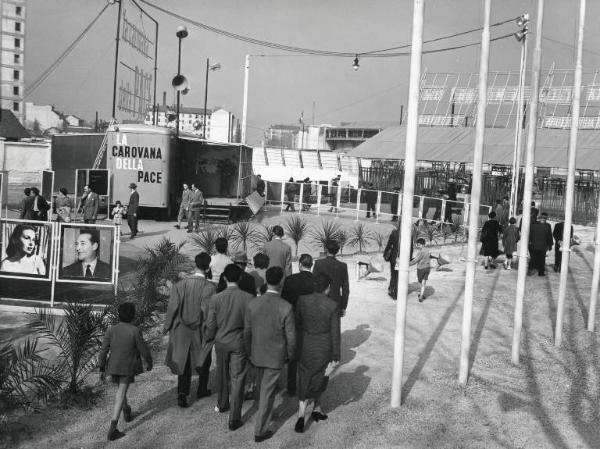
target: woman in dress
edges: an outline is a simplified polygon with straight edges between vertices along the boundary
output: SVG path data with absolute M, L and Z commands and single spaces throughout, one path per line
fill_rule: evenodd
M 504 263 L 505 269 L 509 270 L 513 269 L 512 268 L 513 253 L 517 250 L 517 243 L 520 238 L 520 232 L 516 225 L 516 217 L 510 217 L 509 224 L 503 232 L 503 238 L 502 238 L 505 256 L 506 258 Z
M 339 312 L 337 304 L 327 296 L 331 280 L 325 273 L 320 273 L 315 276 L 314 283 L 315 293 L 300 296 L 296 309 L 297 332 L 299 344 L 299 385 L 298 392 L 299 404 L 298 419 L 295 426 L 295 431 L 300 433 L 304 431 L 306 405 L 310 400 L 314 401 L 311 417 L 316 422 L 327 419 L 327 415 L 322 412 L 320 405 L 320 397 L 327 387 L 328 377 L 324 375 L 330 362 L 338 363 L 340 359 L 340 323 Z
M 68 190 L 64 187 L 59 188 L 59 193 L 56 199 L 55 205 L 57 214 L 57 222 L 70 222 L 71 218 L 70 214 L 73 207 L 72 200 L 68 196 Z
M 6 249 L 7 257 L 1 261 L 0 271 L 7 272 L 40 275 L 46 275 L 46 268 L 43 258 L 36 253 L 37 242 L 36 229 L 34 226 L 26 224 L 20 224 L 15 227 L 10 237 Z
M 481 232 L 480 241 L 483 243 L 479 254 L 485 256 L 484 267 L 486 269 L 490 268 L 495 268 L 493 262 L 499 254 L 498 243 L 499 235 L 502 231 L 499 223 L 496 219 L 496 213 L 493 211 L 488 214 L 489 220 L 484 223 Z

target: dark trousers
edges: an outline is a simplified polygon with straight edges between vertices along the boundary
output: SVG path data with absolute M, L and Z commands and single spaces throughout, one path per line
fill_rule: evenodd
M 89 224 L 95 224 L 96 220 L 94 219 L 84 219 L 84 223 Z
M 531 250 L 531 264 L 530 269 L 536 269 L 540 275 L 545 273 L 545 262 L 546 250 Z
M 287 387 L 288 393 L 295 393 L 297 389 L 298 362 L 297 360 L 291 360 L 288 362 L 287 377 Z
M 218 407 L 223 410 L 230 407 L 229 422 L 241 420 L 241 414 L 244 397 L 244 389 L 245 379 L 247 372 L 247 357 L 244 351 L 232 351 L 215 344 L 217 363 L 216 375 L 218 394 Z M 231 404 L 230 401 L 230 393 L 231 395 Z
M 370 218 L 370 214 L 372 210 L 373 213 L 373 217 L 376 218 L 375 209 L 376 205 L 375 203 L 367 202 L 367 212 L 366 217 L 369 218 Z
M 288 203 L 287 201 L 286 211 L 290 210 L 290 207 L 293 212 L 295 209 L 294 204 L 295 198 L 295 194 L 286 194 L 287 199 Z
M 265 434 L 268 430 L 273 410 L 273 405 L 277 389 L 278 380 L 281 373 L 281 369 L 274 369 L 263 367 L 256 367 L 259 404 L 258 402 L 258 410 L 256 414 L 255 436 L 260 436 Z
M 137 235 L 138 231 L 138 218 L 132 214 L 128 214 L 127 221 L 129 227 L 131 232 L 132 237 Z
M 555 243 L 555 258 L 554 267 L 555 271 L 560 271 L 561 269 L 562 255 L 562 251 L 560 250 L 560 246 L 556 240 Z
M 397 260 L 390 260 L 390 271 L 391 275 L 388 290 L 389 293 L 394 299 L 397 298 L 398 276 L 398 270 L 395 269 L 396 261 Z
M 189 395 L 190 391 L 192 372 L 189 351 L 184 370 L 184 374 L 178 376 L 177 393 L 183 395 Z M 199 378 L 198 392 L 203 393 L 207 391 L 210 366 L 212 359 L 210 351 L 204 363 L 200 369 L 198 370 Z
M 201 210 L 189 210 L 188 219 L 188 229 L 191 230 L 196 230 L 196 232 L 199 228 L 199 223 L 201 214 Z

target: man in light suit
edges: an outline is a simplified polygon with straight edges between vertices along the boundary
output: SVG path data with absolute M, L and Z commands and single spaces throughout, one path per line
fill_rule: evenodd
M 278 380 L 282 369 L 286 361 L 294 358 L 296 342 L 294 313 L 291 304 L 281 298 L 279 293 L 283 277 L 283 270 L 279 267 L 271 267 L 266 272 L 267 290 L 265 294 L 250 301 L 245 317 L 244 335 L 246 350 L 252 363 L 256 368 L 257 382 L 259 390 L 259 401 L 255 427 L 255 442 L 261 442 L 272 437 L 274 433 L 268 429 L 273 410 L 273 406 Z
M 128 205 L 127 220 L 131 233 L 130 238 L 134 239 L 138 232 L 138 221 L 139 199 L 139 194 L 136 189 L 137 189 L 137 185 L 134 183 L 130 183 L 129 187 L 131 192 L 129 201 Z
M 204 204 L 204 200 L 202 191 L 198 189 L 196 185 L 192 183 L 192 191 L 190 199 L 190 203 L 188 221 L 188 233 L 195 231 L 197 232 L 199 228 L 199 223 L 201 211 Z
M 84 223 L 94 224 L 97 218 L 99 205 L 99 197 L 97 193 L 96 194 L 88 184 L 84 188 L 84 192 L 81 198 L 80 209 L 83 213 Z
M 330 290 L 328 296 L 337 303 L 341 318 L 345 315 L 348 302 L 349 292 L 349 284 L 347 264 L 336 259 L 335 257 L 339 251 L 339 245 L 337 241 L 333 240 L 326 241 L 327 258 L 316 260 L 312 271 L 315 276 L 319 273 L 324 273 L 328 275 L 331 280 Z
M 177 220 L 178 220 L 177 225 L 176 223 L 175 228 L 180 229 L 182 220 L 184 216 L 189 220 L 190 209 L 189 211 L 191 197 L 193 192 L 189 189 L 188 184 L 184 183 L 183 186 L 183 190 L 182 194 L 180 207 Z
M 283 228 L 276 224 L 273 228 L 273 239 L 265 244 L 262 251 L 265 254 L 269 257 L 269 267 L 278 266 L 284 271 L 284 277 L 292 274 L 292 266 L 291 262 L 292 254 L 291 246 L 282 241 L 284 234 Z

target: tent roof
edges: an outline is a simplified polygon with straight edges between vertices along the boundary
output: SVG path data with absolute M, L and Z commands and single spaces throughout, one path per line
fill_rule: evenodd
M 29 133 L 22 125 L 17 119 L 11 111 L 7 109 L 1 109 L 0 130 L 0 136 L 8 140 L 17 140 L 31 137 Z
M 473 152 L 475 137 L 475 127 L 453 128 L 431 127 L 419 127 L 417 143 L 417 160 L 424 161 L 459 162 L 469 163 L 473 161 Z M 371 159 L 404 159 L 406 135 L 406 126 L 389 127 L 347 153 L 350 156 Z M 540 167 L 567 168 L 569 130 L 545 129 L 538 129 L 535 154 L 535 165 Z M 486 128 L 483 159 L 484 163 L 511 165 L 513 158 L 515 129 Z M 600 169 L 600 132 L 596 130 L 578 130 L 577 169 Z M 526 138 L 526 129 L 524 132 L 523 156 L 525 152 Z

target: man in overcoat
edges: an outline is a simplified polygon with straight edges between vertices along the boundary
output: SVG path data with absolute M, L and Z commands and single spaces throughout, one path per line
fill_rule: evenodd
M 284 277 L 292 274 L 292 266 L 291 262 L 292 256 L 292 251 L 290 245 L 282 241 L 284 234 L 283 228 L 279 225 L 275 225 L 273 228 L 273 239 L 269 242 L 265 243 L 262 252 L 269 257 L 269 267 L 278 266 L 284 271 Z
M 211 392 L 208 388 L 209 371 L 211 362 L 210 346 L 203 345 L 203 327 L 207 321 L 210 299 L 215 293 L 215 287 L 213 283 L 206 279 L 206 273 L 209 268 L 211 260 L 210 255 L 204 252 L 197 255 L 195 259 L 196 270 L 193 275 L 174 284 L 172 288 L 169 300 L 164 328 L 164 333 L 169 333 L 169 344 L 165 364 L 171 368 L 172 372 L 178 376 L 177 394 L 179 407 L 187 407 L 187 397 L 190 392 L 192 369 L 199 374 L 198 398 L 209 396 Z
M 131 192 L 129 201 L 128 205 L 127 220 L 131 233 L 129 238 L 134 239 L 138 232 L 138 222 L 139 200 L 139 194 L 137 191 L 137 185 L 134 183 L 130 183 L 129 187 Z
M 255 416 L 255 442 L 261 442 L 272 437 L 274 433 L 268 429 L 273 410 L 273 404 L 281 371 L 286 361 L 294 357 L 296 341 L 294 316 L 292 306 L 286 301 L 282 299 L 279 293 L 283 276 L 283 270 L 279 267 L 271 267 L 266 272 L 267 290 L 265 294 L 250 301 L 245 317 L 244 337 L 246 349 L 252 363 L 256 367 L 257 381 L 259 392 L 258 410 Z
M 551 250 L 553 245 L 553 237 L 551 227 L 546 221 L 547 217 L 547 213 L 542 213 L 540 217 L 539 221 L 532 222 L 529 237 L 529 250 L 531 259 L 529 271 L 536 270 L 538 271 L 539 276 L 545 276 L 545 262 L 546 252 Z
M 84 188 L 84 192 L 81 198 L 80 209 L 83 213 L 83 218 L 85 223 L 94 224 L 97 218 L 99 205 L 99 197 L 97 193 L 96 194 L 88 184 Z
M 217 406 L 221 413 L 230 410 L 229 419 L 229 427 L 232 431 L 242 427 L 241 414 L 244 397 L 244 383 L 247 372 L 247 357 L 244 345 L 244 333 L 245 316 L 248 305 L 253 296 L 239 288 L 238 283 L 242 274 L 242 268 L 235 264 L 230 264 L 225 267 L 223 275 L 227 283 L 226 289 L 211 298 L 208 318 L 206 326 L 206 338 L 214 340 L 217 361 L 216 378 L 217 382 L 218 398 Z
M 316 260 L 314 265 L 313 274 L 315 276 L 319 273 L 324 273 L 328 275 L 331 281 L 329 297 L 337 303 L 341 318 L 345 315 L 348 302 L 349 292 L 349 282 L 347 264 L 336 259 L 336 256 L 340 249 L 338 241 L 333 240 L 328 240 L 326 243 L 327 256 L 325 258 Z

